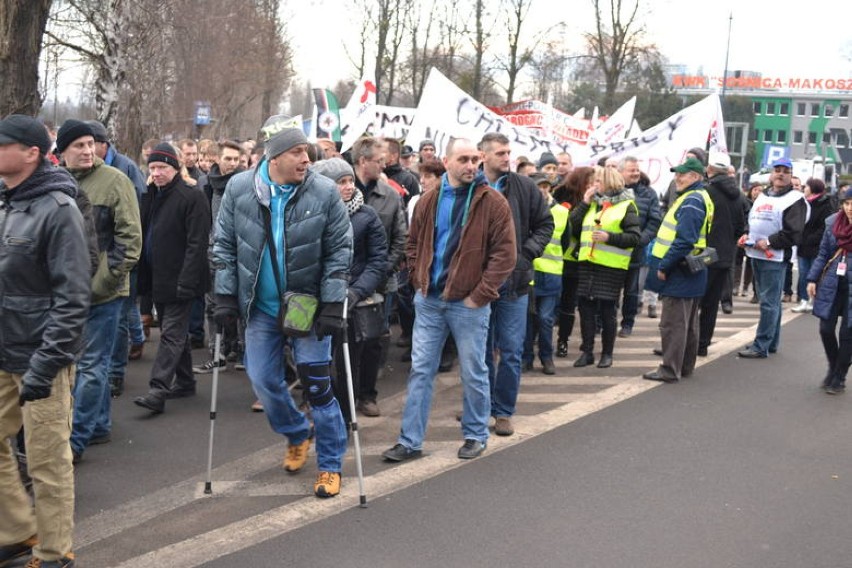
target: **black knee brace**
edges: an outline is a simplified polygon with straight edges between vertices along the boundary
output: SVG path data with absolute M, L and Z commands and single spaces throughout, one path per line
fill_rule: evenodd
M 299 364 L 297 367 L 299 376 L 303 386 L 308 402 L 314 407 L 322 407 L 330 403 L 334 398 L 331 382 L 329 365 L 326 363 L 322 364 Z

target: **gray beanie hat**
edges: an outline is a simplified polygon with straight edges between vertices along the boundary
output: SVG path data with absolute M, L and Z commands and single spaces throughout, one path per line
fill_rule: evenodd
M 265 142 L 265 155 L 270 159 L 275 157 L 282 153 L 287 151 L 295 146 L 302 144 L 308 144 L 308 140 L 300 128 L 285 128 Z
M 341 178 L 348 175 L 354 178 L 354 171 L 350 164 L 341 158 L 334 157 L 329 159 L 317 161 L 312 167 L 313 171 L 331 179 L 336 182 Z

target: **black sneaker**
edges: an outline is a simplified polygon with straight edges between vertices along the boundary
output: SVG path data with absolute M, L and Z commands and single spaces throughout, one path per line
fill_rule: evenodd
M 841 394 L 845 392 L 845 384 L 834 384 L 825 388 L 825 392 L 832 395 Z
M 464 443 L 458 451 L 458 459 L 473 459 L 480 456 L 486 450 L 486 445 L 477 440 L 471 439 L 466 439 Z
M 160 414 L 164 412 L 165 403 L 165 399 L 149 392 L 148 394 L 135 398 L 133 402 L 138 406 L 145 408 L 156 414 Z
M 401 462 L 410 459 L 417 458 L 422 456 L 422 451 L 410 449 L 399 443 L 394 446 L 382 454 L 384 460 L 392 462 Z
M 564 358 L 568 356 L 568 345 L 567 341 L 557 341 L 556 357 Z
M 220 358 L 218 364 L 212 359 L 208 361 L 201 365 L 193 366 L 193 372 L 199 374 L 208 374 L 212 373 L 214 369 L 218 367 L 223 370 L 227 370 L 228 364 L 224 358 Z
M 0 566 L 5 566 L 10 565 L 13 560 L 31 554 L 32 549 L 38 542 L 37 538 L 35 535 L 21 542 L 8 545 L 0 546 Z

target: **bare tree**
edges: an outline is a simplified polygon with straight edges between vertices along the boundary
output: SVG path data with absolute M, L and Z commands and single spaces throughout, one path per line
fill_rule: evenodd
M 506 30 L 508 35 L 508 55 L 504 68 L 508 78 L 508 83 L 506 90 L 507 103 L 513 103 L 519 76 L 524 67 L 528 65 L 532 59 L 534 45 L 523 50 L 521 46 L 523 25 L 531 7 L 531 0 L 509 0 L 509 10 L 507 16 Z
M 623 6 L 623 0 L 592 0 L 595 11 L 595 32 L 585 34 L 590 54 L 595 58 L 596 64 L 602 73 L 604 82 L 604 105 L 609 108 L 613 107 L 617 90 L 623 73 L 627 69 L 638 64 L 642 53 L 653 46 L 643 43 L 645 28 L 638 18 L 641 0 L 633 0 L 632 6 L 628 7 Z M 604 13 L 608 5 L 608 13 Z
M 42 100 L 38 88 L 38 66 L 42 45 L 42 39 L 50 11 L 52 0 L 0 0 L 0 78 L 0 117 L 12 113 L 36 115 L 41 107 Z

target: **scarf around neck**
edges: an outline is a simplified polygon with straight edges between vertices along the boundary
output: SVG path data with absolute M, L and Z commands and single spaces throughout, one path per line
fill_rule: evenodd
M 841 209 L 832 227 L 832 231 L 837 241 L 838 247 L 841 248 L 847 252 L 852 252 L 852 225 L 845 213 Z
M 352 197 L 349 201 L 344 202 L 349 216 L 352 216 L 361 208 L 364 203 L 364 198 L 362 192 L 358 189 L 356 189 Z

